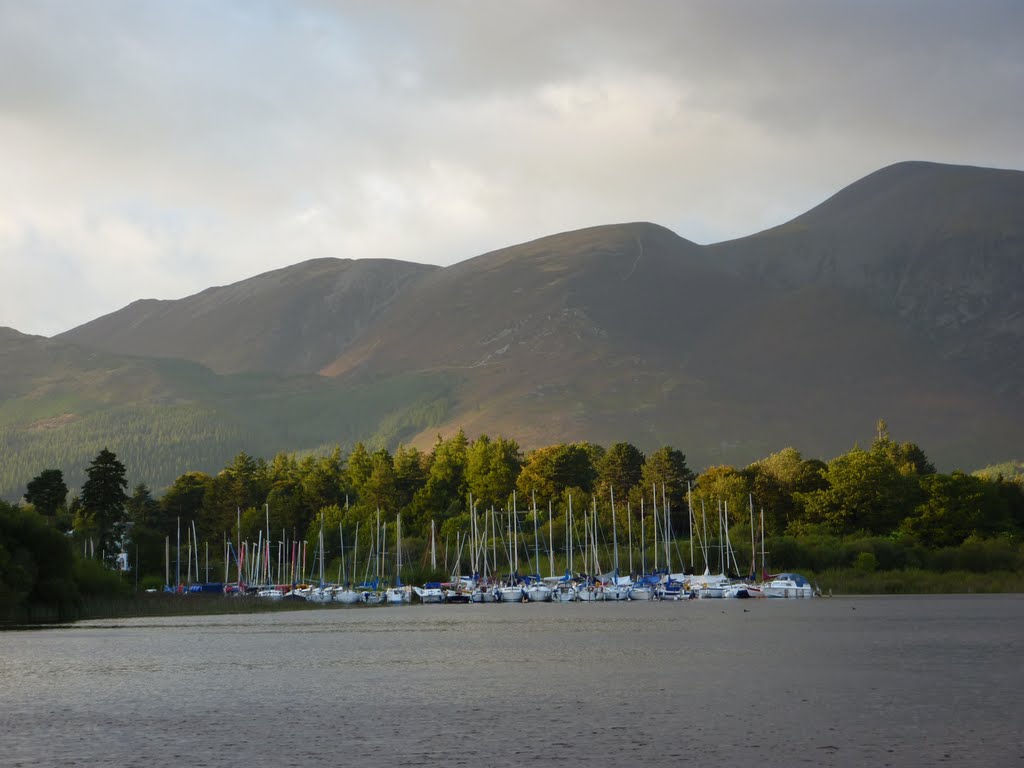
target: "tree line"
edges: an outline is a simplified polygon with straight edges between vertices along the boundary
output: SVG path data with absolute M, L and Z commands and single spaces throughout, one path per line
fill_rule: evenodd
M 430 452 L 402 445 L 394 453 L 358 444 L 345 456 L 338 447 L 321 455 L 276 454 L 270 461 L 241 452 L 218 473 L 184 472 L 157 498 L 145 483 L 127 490 L 126 467 L 105 448 L 86 469 L 83 487 L 70 497 L 60 470 L 44 469 L 28 485 L 24 507 L 0 506 L 5 515 L 33 515 L 49 530 L 60 533 L 75 557 L 112 562 L 130 538 L 129 557 L 144 577 L 163 582 L 166 542 L 176 543 L 183 528 L 195 531 L 195 540 L 208 542 L 217 568 L 222 568 L 223 541 L 254 541 L 267 527 L 277 537 L 316 547 L 322 526 L 326 530 L 324 559 L 334 567 L 358 524 L 367 533 L 379 518 L 392 528 L 400 514 L 407 562 L 425 562 L 431 529 L 437 539 L 455 541 L 472 527 L 471 515 L 494 510 L 507 521 L 514 504 L 526 546 L 542 548 L 565 567 L 570 512 L 595 514 L 606 558 L 613 529 L 623 547 L 628 537 L 639 557 L 651 548 L 653 535 L 676 537 L 676 567 L 715 568 L 717 563 L 704 561 L 729 529 L 732 542 L 756 542 L 740 549 L 739 565 L 753 569 L 759 537 L 769 540 L 773 568 L 794 567 L 812 557 L 805 545 L 817 539 L 872 541 L 870 556 L 882 565 L 907 563 L 890 552 L 938 552 L 980 540 L 1001 539 L 1017 552 L 1024 525 L 1024 487 L 1018 477 L 939 473 L 916 443 L 894 441 L 881 421 L 871 447 L 857 447 L 825 463 L 789 447 L 744 467 L 713 466 L 696 475 L 680 450 L 667 445 L 647 455 L 626 441 L 605 447 L 585 442 L 552 445 L 524 452 L 514 439 L 482 435 L 470 441 L 463 432 L 436 441 Z M 16 570 L 6 535 L 0 542 L 0 581 L 25 584 L 31 569 Z M 861 552 L 833 557 L 848 565 Z M 49 536 L 33 521 L 32 535 Z

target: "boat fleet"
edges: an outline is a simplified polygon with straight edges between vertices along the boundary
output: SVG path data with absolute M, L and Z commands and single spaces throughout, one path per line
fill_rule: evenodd
M 260 598 L 304 600 L 312 603 L 352 605 L 461 604 L 479 603 L 590 602 L 630 602 L 675 601 L 696 599 L 811 598 L 819 594 L 805 577 L 796 573 L 779 573 L 762 582 L 729 579 L 723 574 L 705 574 L 700 575 L 676 574 L 649 575 L 635 579 L 624 577 L 594 578 L 586 576 L 543 578 L 537 576 L 493 582 L 466 576 L 447 582 L 432 582 L 419 586 L 398 585 L 381 589 L 375 584 L 314 586 L 300 585 L 293 587 L 270 586 L 252 590 L 239 590 L 231 584 L 225 592 L 253 594 Z
M 727 506 L 719 510 L 719 574 L 711 574 L 707 515 L 702 515 L 705 531 L 695 530 L 692 503 L 690 507 L 690 572 L 671 572 L 669 567 L 658 568 L 658 552 L 663 548 L 663 564 L 672 562 L 671 527 L 663 488 L 660 515 L 655 491 L 652 487 L 653 570 L 647 571 L 643 504 L 641 500 L 639 575 L 621 576 L 614 492 L 611 496 L 612 570 L 602 573 L 599 556 L 596 498 L 592 514 L 582 514 L 582 537 L 574 526 L 571 495 L 566 522 L 566 575 L 554 576 L 554 542 L 547 543 L 552 576 L 542 577 L 535 572 L 541 561 L 540 536 L 533 536 L 532 576 L 519 575 L 520 536 L 515 494 L 504 532 L 498 525 L 494 510 L 479 517 L 470 497 L 470 529 L 457 545 L 458 554 L 449 580 L 410 586 L 401 583 L 403 557 L 400 514 L 395 522 L 393 583 L 388 585 L 384 560 L 385 544 L 379 509 L 364 580 L 357 584 L 356 573 L 359 527 L 357 523 L 350 571 L 346 568 L 344 538 L 339 525 L 342 560 L 338 575 L 351 578 L 344 583 L 326 584 L 324 570 L 324 529 L 322 517 L 317 552 L 319 575 L 315 585 L 295 583 L 305 569 L 305 554 L 293 544 L 291 558 L 285 557 L 284 541 L 279 542 L 278 576 L 291 581 L 291 585 L 273 585 L 268 521 L 266 541 L 261 538 L 250 551 L 246 543 L 235 557 L 239 581 L 223 586 L 225 594 L 250 595 L 269 600 L 290 599 L 322 604 L 376 605 L 562 602 L 644 602 L 698 599 L 811 598 L 819 592 L 799 573 L 781 573 L 768 577 L 765 568 L 763 510 L 761 518 L 761 580 L 729 578 L 725 572 L 741 572 L 729 539 Z M 701 542 L 705 573 L 694 574 L 694 538 Z M 437 572 L 435 526 L 431 523 L 431 571 Z M 751 496 L 751 564 L 755 563 L 754 512 Z M 473 576 L 458 576 L 465 550 Z M 582 557 L 582 570 L 576 572 L 573 560 L 575 548 Z M 632 529 L 629 530 L 629 571 L 633 569 Z M 534 531 L 538 530 L 538 510 L 533 502 Z M 504 576 L 495 567 L 499 559 L 504 560 Z M 498 557 L 497 541 L 502 541 L 503 559 Z

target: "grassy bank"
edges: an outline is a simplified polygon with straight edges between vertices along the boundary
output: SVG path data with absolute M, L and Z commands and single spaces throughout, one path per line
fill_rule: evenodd
M 1024 593 L 1024 573 L 1013 571 L 1000 571 L 985 573 L 962 571 L 935 572 L 918 569 L 909 569 L 867 572 L 853 568 L 845 569 L 830 569 L 817 574 L 807 574 L 812 583 L 817 584 L 825 594 L 846 595 L 860 595 L 1008 593 Z

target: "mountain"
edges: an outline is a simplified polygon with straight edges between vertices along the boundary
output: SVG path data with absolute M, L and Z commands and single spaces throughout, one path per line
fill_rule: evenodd
M 942 357 L 979 372 L 996 392 L 1024 395 L 1024 172 L 918 162 L 905 162 L 879 170 L 847 187 L 808 212 L 780 226 L 741 239 L 710 246 L 706 252 L 714 263 L 777 288 L 838 287 L 857 292 L 881 311 L 892 312 L 937 349 Z
M 0 478 L 0 494 L 8 494 L 42 468 L 72 461 L 60 446 L 76 445 L 78 467 L 115 438 L 130 446 L 145 481 L 158 487 L 187 469 L 218 469 L 239 449 L 259 455 L 362 440 L 392 447 L 401 441 L 429 447 L 438 434 L 460 429 L 515 437 L 524 448 L 581 439 L 607 444 L 625 439 L 648 451 L 667 443 L 681 449 L 695 468 L 723 462 L 742 465 L 788 445 L 825 460 L 871 438 L 877 418 L 886 418 L 895 437 L 918 442 L 940 468 L 975 468 L 1017 456 L 1023 426 L 1024 172 L 903 162 L 865 177 L 789 223 L 733 241 L 701 247 L 660 226 L 642 222 L 601 226 L 539 238 L 443 268 L 379 260 L 306 262 L 174 301 L 142 301 L 49 340 L 0 331 L 0 452 L 16 451 L 24 468 Z
M 204 364 L 217 373 L 268 371 L 287 374 L 312 373 L 344 351 L 365 328 L 372 324 L 407 287 L 438 267 L 383 259 L 342 260 L 318 259 L 263 274 L 228 286 L 212 288 L 178 301 L 142 300 L 57 336 L 60 340 L 125 354 L 188 359 Z

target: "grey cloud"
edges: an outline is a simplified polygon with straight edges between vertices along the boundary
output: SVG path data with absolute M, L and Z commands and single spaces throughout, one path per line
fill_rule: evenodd
M 743 235 L 801 212 L 845 184 L 888 163 L 909 158 L 1024 168 L 1023 6 L 1016 2 L 635 2 L 385 2 L 92 2 L 0 0 L 0 163 L 10 174 L 0 189 L 0 281 L 27 297 L 42 272 L 65 260 L 97 278 L 91 296 L 63 301 L 62 317 L 33 315 L 32 302 L 0 308 L 0 324 L 51 333 L 146 295 L 168 297 L 314 256 L 385 256 L 443 263 L 562 229 L 636 218 L 653 220 L 701 242 Z

